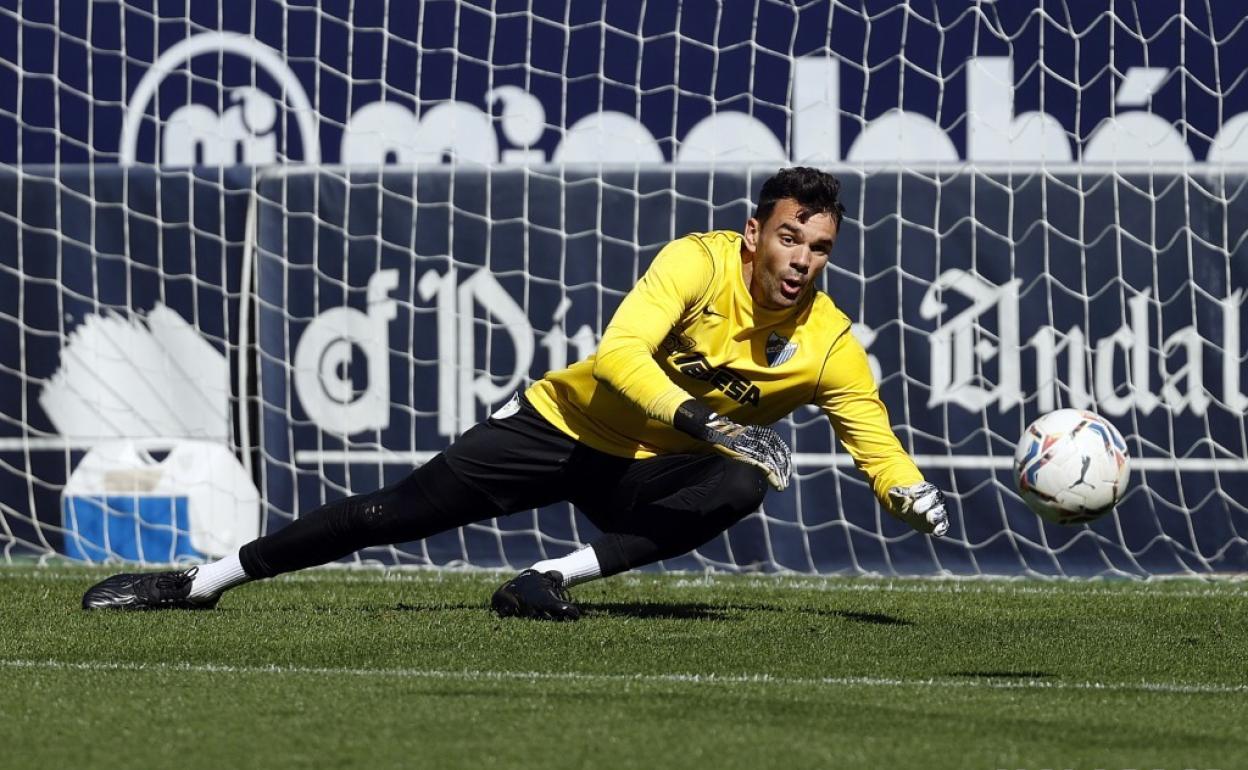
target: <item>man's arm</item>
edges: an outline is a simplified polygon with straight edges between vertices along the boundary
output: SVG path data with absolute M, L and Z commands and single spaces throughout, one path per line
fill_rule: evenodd
M 655 360 L 654 355 L 665 338 L 707 292 L 713 281 L 715 268 L 710 257 L 702 247 L 691 239 L 683 238 L 668 244 L 659 254 L 634 288 L 627 294 L 604 333 L 596 354 L 593 376 L 635 404 L 653 419 L 672 424 L 677 406 L 693 397 L 670 379 Z
M 635 288 L 626 296 L 604 333 L 595 360 L 593 376 L 638 406 L 649 416 L 707 443 L 731 458 L 759 467 L 774 488 L 784 489 L 792 472 L 789 448 L 772 429 L 759 426 L 742 426 L 714 412 L 672 381 L 653 358 L 664 339 L 706 295 L 715 278 L 715 265 L 701 245 L 688 238 L 672 242 L 661 251 Z
M 943 495 L 936 487 L 925 480 L 892 431 L 886 407 L 880 399 L 864 350 L 847 329 L 833 344 L 824 363 L 817 388 L 815 402 L 827 415 L 839 439 L 854 460 L 856 467 L 866 475 L 876 496 L 889 511 L 916 529 L 939 536 L 946 534 L 948 524 Z

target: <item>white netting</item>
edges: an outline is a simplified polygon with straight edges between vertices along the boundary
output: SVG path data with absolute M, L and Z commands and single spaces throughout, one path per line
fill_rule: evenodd
M 899 433 L 930 477 L 951 493 L 958 524 L 941 544 L 915 535 L 883 514 L 815 411 L 799 409 L 785 429 L 797 452 L 798 483 L 724 538 L 669 566 L 839 571 L 1084 574 L 1239 571 L 1248 559 L 1243 375 L 1244 195 L 1248 118 L 1242 12 L 1194 3 L 888 3 L 395 3 L 199 5 L 177 16 L 146 4 L 68 2 L 0 7 L 0 218 L 3 358 L 0 362 L 0 537 L 7 559 L 50 555 L 174 562 L 214 554 L 323 501 L 393 480 L 544 371 L 587 354 L 621 298 L 665 241 L 691 230 L 741 227 L 761 180 L 783 163 L 817 163 L 841 176 L 848 213 L 824 287 L 857 322 Z M 1009 468 L 1015 438 L 1033 417 L 1056 406 L 1095 407 L 1123 430 L 1135 459 L 1132 490 L 1119 511 L 1087 529 L 1043 528 L 1014 495 Z M 519 566 L 585 541 L 590 530 L 564 506 L 365 555 L 389 561 Z

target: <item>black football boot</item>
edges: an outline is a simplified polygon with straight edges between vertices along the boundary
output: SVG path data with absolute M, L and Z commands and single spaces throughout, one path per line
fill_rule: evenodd
M 217 603 L 217 597 L 200 600 L 189 600 L 190 588 L 198 568 L 193 567 L 188 570 L 138 574 L 118 574 L 101 581 L 87 590 L 82 599 L 82 607 L 87 610 L 100 609 L 147 610 L 156 609 L 212 609 Z
M 563 586 L 563 578 L 560 573 L 553 571 L 542 573 L 529 569 L 524 571 L 504 584 L 494 593 L 491 604 L 494 611 L 501 617 L 516 617 L 560 621 L 577 621 L 580 617 L 580 610 L 570 599 Z

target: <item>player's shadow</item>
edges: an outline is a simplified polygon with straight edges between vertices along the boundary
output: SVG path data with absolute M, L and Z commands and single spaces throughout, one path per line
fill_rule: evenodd
M 488 609 L 488 605 L 481 602 L 464 602 L 401 602 L 394 605 L 366 605 L 359 607 L 362 611 L 373 613 L 380 611 L 413 612 L 434 612 L 471 610 L 478 611 Z
M 606 602 L 604 603 L 589 603 L 581 605 L 583 613 L 587 616 L 595 615 L 647 619 L 684 619 L 707 620 L 726 620 L 735 619 L 734 607 L 710 605 L 702 603 L 629 602 Z
M 715 605 L 697 602 L 593 602 L 580 605 L 585 617 L 597 616 L 642 619 L 680 619 L 726 621 L 742 620 L 746 615 L 771 612 L 805 614 L 836 618 L 849 622 L 887 626 L 914 626 L 913 621 L 882 613 L 834 609 L 796 608 L 762 604 L 733 604 Z M 400 612 L 421 613 L 455 611 L 488 611 L 488 606 L 477 602 L 402 602 L 395 604 L 362 604 L 356 609 L 367 614 L 383 612 Z M 966 676 L 976 675 L 970 672 L 963 672 Z M 327 613 L 330 608 L 319 608 Z
M 587 603 L 581 607 L 587 616 L 597 615 L 647 619 L 695 619 L 724 621 L 741 619 L 747 614 L 764 612 L 803 613 L 834 617 L 853 622 L 877 625 L 913 625 L 912 621 L 881 613 L 872 613 L 841 610 L 821 610 L 808 608 L 796 609 L 785 607 L 757 604 L 745 605 L 739 604 L 713 605 L 702 603 L 632 602 L 621 603 Z
M 1040 679 L 1056 676 L 1051 672 L 1028 670 L 1011 671 L 1001 670 L 986 670 L 984 671 L 960 671 L 950 672 L 949 676 L 984 679 Z
M 600 616 L 609 616 L 652 619 L 689 619 L 722 620 L 736 619 L 734 610 L 744 609 L 738 607 L 716 606 L 697 603 L 640 603 L 609 602 L 605 603 L 584 603 L 579 605 L 585 617 Z M 412 612 L 436 612 L 470 610 L 492 612 L 487 605 L 474 602 L 439 602 L 435 603 L 403 602 L 396 605 L 365 605 L 358 609 L 368 613 L 383 611 Z
M 861 612 L 845 610 L 832 610 L 825 613 L 853 622 L 876 625 L 911 626 L 915 623 L 910 620 L 882 613 L 870 612 Z

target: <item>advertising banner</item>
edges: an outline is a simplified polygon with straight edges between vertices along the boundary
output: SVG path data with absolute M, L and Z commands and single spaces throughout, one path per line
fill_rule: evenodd
M 884 516 L 815 408 L 799 410 L 781 430 L 797 452 L 798 481 L 789 492 L 769 495 L 763 516 L 744 523 L 710 560 L 816 570 L 1132 572 L 1236 568 L 1243 564 L 1242 515 L 1234 496 L 1243 483 L 1243 369 L 1242 264 L 1227 261 L 1222 243 L 1238 241 L 1246 220 L 1236 208 L 1199 204 L 1190 179 L 1128 179 L 1164 190 L 1157 198 L 1122 196 L 1122 184 L 1077 190 L 1087 180 L 885 174 L 849 176 L 842 191 L 850 210 L 826 273 L 824 288 L 854 320 L 899 434 L 928 476 L 958 498 L 960 543 L 927 541 Z M 397 478 L 543 373 L 588 354 L 621 298 L 665 241 L 689 231 L 742 227 L 763 174 L 738 173 L 632 174 L 438 173 L 285 173 L 261 180 L 257 269 L 262 448 L 269 505 L 286 515 L 348 490 L 362 491 Z M 1097 410 L 1130 437 L 1134 487 L 1116 514 L 1086 529 L 1043 527 L 1015 496 L 1011 461 L 1015 442 L 1032 419 L 1063 405 Z M 587 526 L 562 510 L 512 521 L 423 545 L 418 559 L 518 564 Z
M 854 320 L 903 443 L 955 502 L 960 530 L 936 544 L 884 516 L 817 411 L 799 410 L 781 432 L 796 450 L 798 482 L 724 539 L 673 566 L 842 571 L 1085 574 L 1241 570 L 1248 559 L 1244 236 L 1248 117 L 1243 12 L 1232 3 L 860 2 L 503 3 L 387 2 L 117 3 L 65 0 L 0 12 L 0 197 L 0 551 L 12 556 L 189 560 L 220 552 L 325 500 L 395 480 L 538 376 L 590 354 L 620 300 L 665 242 L 691 231 L 741 228 L 763 178 L 781 166 L 805 162 L 837 172 L 848 212 L 823 287 Z M 1118 513 L 1087 528 L 1045 528 L 1016 499 L 1010 461 L 1016 439 L 1034 417 L 1064 405 L 1097 410 L 1128 437 L 1133 485 Z M 586 540 L 585 523 L 566 508 L 479 525 L 375 558 L 412 563 L 518 564 Z
M 95 163 L 190 165 L 301 163 L 379 164 L 429 162 L 523 165 L 542 163 L 881 163 L 1143 164 L 1248 161 L 1248 91 L 1235 87 L 1248 67 L 1248 53 L 1237 43 L 1244 11 L 1235 3 L 1137 2 L 969 2 L 962 0 L 802 3 L 705 0 L 641 4 L 628 0 L 517 5 L 509 10 L 492 1 L 398 3 L 362 0 L 340 6 L 285 2 L 146 4 L 62 0 L 56 3 L 21 3 L 18 12 L 0 15 L 0 51 L 13 68 L 0 73 L 20 103 L 0 110 L 0 132 L 17 140 L 0 143 L 0 164 Z

